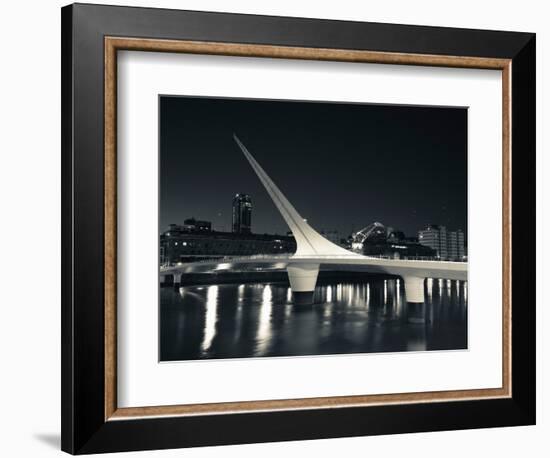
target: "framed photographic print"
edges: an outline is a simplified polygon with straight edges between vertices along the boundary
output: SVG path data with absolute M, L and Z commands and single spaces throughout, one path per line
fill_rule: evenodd
M 62 227 L 63 231 L 62 376 L 62 449 L 73 454 L 535 424 L 535 34 L 77 4 L 62 8 Z

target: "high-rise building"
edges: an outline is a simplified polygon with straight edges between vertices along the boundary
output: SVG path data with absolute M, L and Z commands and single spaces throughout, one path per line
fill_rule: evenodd
M 447 259 L 448 255 L 447 238 L 447 231 L 445 226 L 430 224 L 423 229 L 419 231 L 418 235 L 419 243 L 429 247 L 436 251 L 437 255 L 442 259 Z
M 448 232 L 448 258 L 451 260 L 461 260 L 465 257 L 464 237 L 464 233 L 460 229 L 455 232 Z
M 252 204 L 250 196 L 246 194 L 236 194 L 233 200 L 232 215 L 232 232 L 237 233 L 244 233 L 246 234 L 251 233 L 251 222 Z
M 438 256 L 443 260 L 461 260 L 465 257 L 464 239 L 464 235 L 463 231 L 459 229 L 456 231 L 447 231 L 446 227 L 432 224 L 419 231 L 418 235 L 419 243 L 429 247 L 436 251 Z

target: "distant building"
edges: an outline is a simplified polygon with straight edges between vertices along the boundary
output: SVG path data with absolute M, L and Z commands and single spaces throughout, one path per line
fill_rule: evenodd
M 358 231 L 353 233 L 351 237 L 351 249 L 356 252 L 369 256 L 385 256 L 393 258 L 421 257 L 426 258 L 431 258 L 436 256 L 436 252 L 432 248 L 420 244 L 416 238 L 407 238 L 404 233 L 391 227 L 387 227 L 379 222 L 375 222 Z
M 443 260 L 459 261 L 464 259 L 465 254 L 464 241 L 464 234 L 462 230 L 452 231 L 447 231 L 445 226 L 431 224 L 419 231 L 418 235 L 419 243 L 429 247 L 436 251 L 438 256 Z
M 447 234 L 446 226 L 442 226 L 431 224 L 418 232 L 419 243 L 429 247 L 436 251 L 437 255 L 442 259 L 447 259 L 448 255 Z
M 448 232 L 448 238 L 447 236 L 448 246 L 448 255 L 449 259 L 454 260 L 462 260 L 465 256 L 464 233 L 460 229 L 454 232 Z
M 233 200 L 232 215 L 232 233 L 247 234 L 251 233 L 251 224 L 252 204 L 251 197 L 246 194 L 236 194 Z
M 293 237 L 268 234 L 246 234 L 230 232 L 221 232 L 203 229 L 210 226 L 203 224 L 187 224 L 191 220 L 186 220 L 186 224 L 181 225 L 171 224 L 168 230 L 160 234 L 160 263 L 164 265 L 195 261 L 203 259 L 215 259 L 227 256 L 247 256 L 259 254 L 273 254 L 294 253 L 296 249 L 296 243 Z M 203 221 L 199 223 L 209 223 Z
M 399 242 L 405 240 L 406 238 L 405 234 L 401 231 L 391 230 L 393 231 L 388 231 L 387 241 L 390 242 Z
M 405 258 L 434 258 L 436 254 L 435 250 L 427 246 L 421 245 L 418 241 L 413 238 L 404 238 L 403 240 L 397 241 L 389 239 L 383 242 L 364 242 L 362 254 L 369 256 L 376 256 L 378 255 L 385 256 L 396 259 Z
M 212 227 L 212 225 L 210 221 L 197 220 L 194 218 L 190 218 L 192 219 L 186 219 L 184 222 L 184 226 L 186 226 L 192 230 L 200 232 L 210 232 Z

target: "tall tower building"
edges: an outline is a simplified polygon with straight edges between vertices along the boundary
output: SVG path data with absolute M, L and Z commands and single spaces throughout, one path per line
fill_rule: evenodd
M 459 261 L 463 260 L 465 255 L 464 238 L 464 233 L 460 228 L 456 231 L 447 231 L 446 226 L 432 225 L 428 225 L 427 227 L 419 231 L 418 235 L 419 243 L 434 249 L 442 260 Z
M 233 200 L 232 215 L 232 232 L 237 233 L 251 233 L 251 220 L 252 206 L 251 197 L 246 194 L 236 194 Z

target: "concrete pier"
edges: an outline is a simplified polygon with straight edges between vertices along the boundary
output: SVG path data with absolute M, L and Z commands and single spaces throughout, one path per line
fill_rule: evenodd
M 313 295 L 319 271 L 319 264 L 307 263 L 295 263 L 287 266 L 287 270 L 293 296 L 293 302 L 298 305 L 313 304 Z
M 403 279 L 405 283 L 405 291 L 406 301 L 409 303 L 424 303 L 425 299 L 424 294 L 424 277 L 408 276 L 404 276 Z

